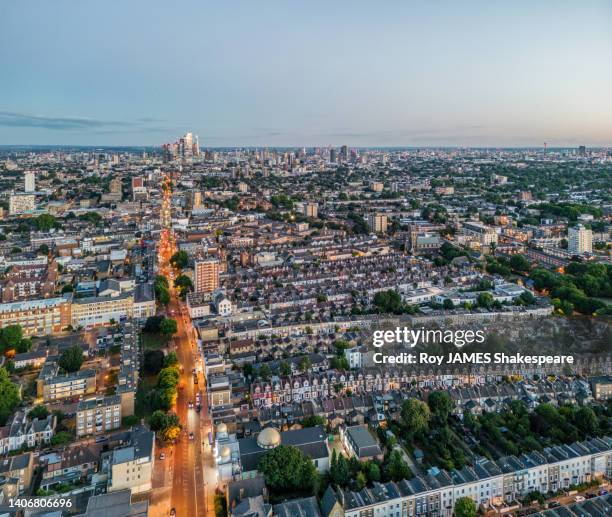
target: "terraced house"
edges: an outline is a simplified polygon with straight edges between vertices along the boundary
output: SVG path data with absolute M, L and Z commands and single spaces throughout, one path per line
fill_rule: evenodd
M 493 461 L 483 458 L 471 466 L 449 472 L 433 468 L 424 475 L 400 482 L 374 483 L 372 487 L 357 491 L 339 490 L 336 494 L 344 509 L 345 517 L 452 517 L 455 502 L 462 497 L 470 497 L 479 505 L 490 509 L 518 499 L 535 490 L 545 493 L 568 488 L 573 485 L 612 475 L 612 437 L 605 438 L 546 448 L 541 452 L 506 457 Z

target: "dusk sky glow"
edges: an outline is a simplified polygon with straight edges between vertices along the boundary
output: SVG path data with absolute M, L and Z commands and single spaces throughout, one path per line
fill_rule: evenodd
M 384 1 L 258 1 L 246 0 L 169 2 L 165 1 L 87 2 L 72 0 L 3 1 L 0 5 L 0 144 L 158 145 L 188 130 L 198 134 L 201 146 L 317 146 L 346 144 L 354 146 L 540 146 L 612 145 L 612 2 L 606 1 Z

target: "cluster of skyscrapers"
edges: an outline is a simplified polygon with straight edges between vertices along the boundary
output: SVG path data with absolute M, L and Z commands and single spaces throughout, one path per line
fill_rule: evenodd
M 173 161 L 177 159 L 188 160 L 200 156 L 200 149 L 198 140 L 198 136 L 190 132 L 188 132 L 176 142 L 163 144 L 164 158 L 168 161 Z

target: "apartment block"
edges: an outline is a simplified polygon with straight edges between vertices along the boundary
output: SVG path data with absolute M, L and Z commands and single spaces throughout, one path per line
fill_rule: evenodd
M 68 398 L 82 396 L 95 393 L 96 387 L 96 372 L 92 369 L 87 369 L 72 373 L 64 374 L 59 375 L 59 366 L 55 362 L 45 363 L 42 369 L 37 380 L 37 396 L 47 402 Z
M 26 336 L 35 335 L 50 335 L 58 333 L 71 324 L 72 308 L 70 297 L 56 297 L 43 299 L 5 303 L 0 304 L 0 327 L 5 327 L 11 325 L 20 325 Z
M 121 395 L 109 396 L 89 399 L 80 401 L 77 408 L 76 417 L 76 434 L 77 438 L 92 434 L 102 433 L 120 428 L 122 415 L 121 408 Z

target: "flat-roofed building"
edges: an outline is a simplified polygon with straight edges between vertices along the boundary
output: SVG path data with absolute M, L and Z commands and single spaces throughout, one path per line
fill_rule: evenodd
M 35 195 L 26 193 L 12 193 L 9 197 L 9 215 L 15 215 L 34 211 L 35 207 Z
M 77 372 L 64 374 L 59 374 L 59 367 L 57 363 L 51 362 L 44 365 L 37 380 L 37 395 L 45 402 L 86 395 L 95 393 L 96 387 L 96 372 L 92 369 L 85 369 Z
M 219 287 L 219 282 L 220 264 L 218 259 L 214 258 L 206 258 L 208 259 L 196 260 L 194 270 L 195 274 L 194 283 L 194 289 L 196 293 L 211 293 Z
M 0 328 L 12 325 L 20 325 L 23 331 L 26 336 L 35 335 L 49 335 L 59 333 L 71 324 L 72 318 L 72 305 L 70 297 L 56 297 L 50 298 L 6 303 L 0 304 Z
M 340 428 L 340 437 L 342 443 L 349 454 L 361 461 L 368 461 L 374 459 L 382 459 L 383 453 L 377 441 L 365 425 L 355 425 L 357 426 L 343 427 Z
M 106 432 L 120 428 L 122 415 L 121 410 L 121 395 L 113 395 L 109 396 L 88 399 L 79 402 L 76 414 L 76 434 L 77 438 L 87 435 Z
M 72 305 L 72 326 L 76 328 L 80 327 L 85 328 L 95 327 L 107 325 L 133 316 L 134 298 L 132 293 L 124 293 L 117 296 L 91 297 L 75 299 Z

